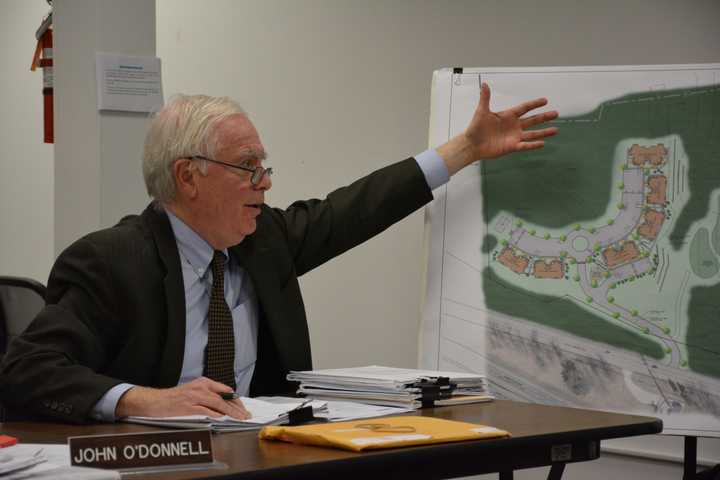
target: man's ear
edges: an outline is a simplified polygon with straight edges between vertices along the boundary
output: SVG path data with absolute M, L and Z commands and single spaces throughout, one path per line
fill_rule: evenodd
M 177 194 L 185 198 L 194 199 L 198 193 L 198 187 L 197 182 L 199 171 L 196 163 L 189 159 L 184 158 L 176 161 L 173 165 L 173 174 L 176 186 Z

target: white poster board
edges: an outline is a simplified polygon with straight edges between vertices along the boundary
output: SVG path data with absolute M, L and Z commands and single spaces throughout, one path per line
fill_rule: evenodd
M 429 144 L 436 146 L 464 130 L 479 99 L 479 81 L 488 82 L 492 91 L 491 108 L 496 111 L 542 95 L 560 112 L 560 135 L 548 141 L 545 149 L 472 165 L 454 176 L 427 208 L 428 260 L 420 359 L 421 367 L 487 373 L 495 394 L 500 398 L 648 415 L 662 418 L 667 434 L 720 437 L 720 124 L 720 65 L 446 69 L 434 73 Z M 720 458 L 720 445 L 709 455 Z

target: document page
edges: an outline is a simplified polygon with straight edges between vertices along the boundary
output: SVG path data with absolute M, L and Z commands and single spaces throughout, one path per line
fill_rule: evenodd
M 190 415 L 163 417 L 130 416 L 123 419 L 123 421 L 149 425 L 182 428 L 201 428 L 206 427 L 214 430 L 231 431 L 254 429 L 267 425 L 282 423 L 287 421 L 288 412 L 305 405 L 312 406 L 314 414 L 326 410 L 326 402 L 287 398 L 283 403 L 272 402 L 246 397 L 239 397 L 252 417 L 244 420 L 228 416 L 213 417 L 202 415 Z

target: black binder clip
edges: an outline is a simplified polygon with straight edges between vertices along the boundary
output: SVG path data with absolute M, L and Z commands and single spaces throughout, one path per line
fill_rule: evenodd
M 288 418 L 286 425 L 290 426 L 294 426 L 313 423 L 324 423 L 328 421 L 327 419 L 314 417 L 313 408 L 309 401 L 307 401 L 297 407 L 287 412 Z
M 316 420 L 313 414 L 313 410 L 311 405 L 302 407 L 296 408 L 288 412 L 288 420 L 287 425 L 292 426 L 301 425 Z
M 456 384 L 450 382 L 448 377 L 439 377 L 432 381 L 423 379 L 419 382 L 416 382 L 413 386 L 420 389 L 420 399 L 422 408 L 431 408 L 435 406 L 435 401 L 450 398 L 456 386 Z

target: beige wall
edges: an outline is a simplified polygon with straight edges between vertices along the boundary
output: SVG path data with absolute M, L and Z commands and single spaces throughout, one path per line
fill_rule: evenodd
M 52 145 L 43 144 L 43 120 L 42 101 L 43 75 L 40 69 L 33 73 L 29 69 L 35 47 L 35 33 L 48 9 L 46 2 L 21 0 L 0 0 L 0 206 L 0 275 L 12 275 L 30 277 L 45 283 L 53 257 L 53 175 L 54 171 Z

